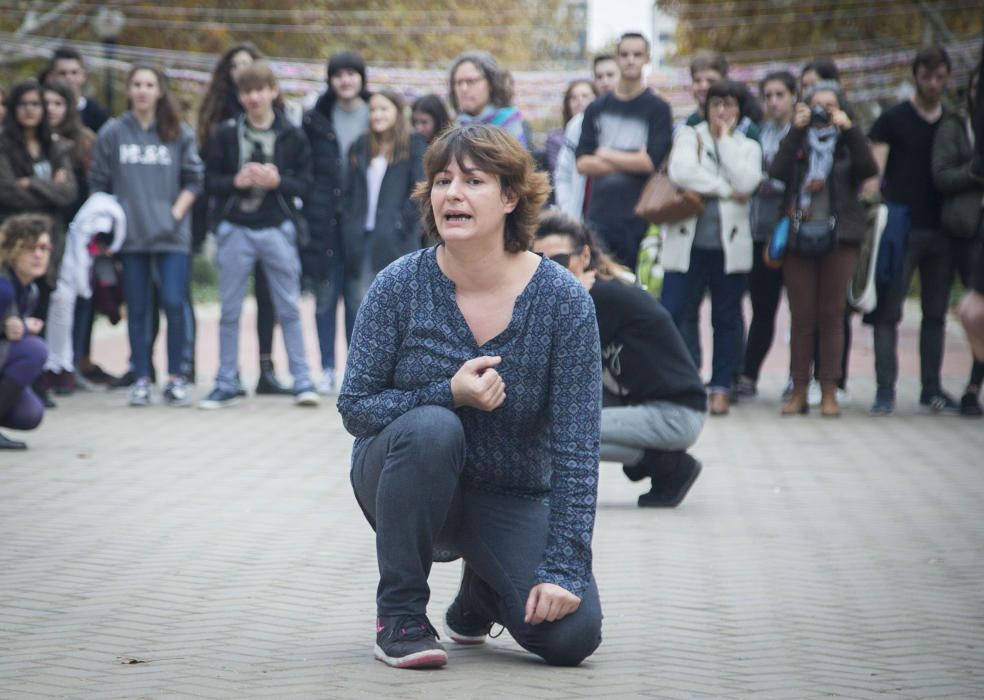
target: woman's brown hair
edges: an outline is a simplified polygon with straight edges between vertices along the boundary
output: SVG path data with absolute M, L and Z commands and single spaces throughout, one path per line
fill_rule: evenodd
M 514 91 L 513 90 L 512 78 L 508 71 L 502 69 L 498 62 L 491 54 L 481 51 L 472 51 L 459 54 L 453 61 L 449 76 L 449 99 L 452 106 L 456 111 L 460 110 L 454 90 L 455 73 L 462 64 L 467 62 L 472 64 L 483 76 L 489 84 L 489 104 L 499 108 L 512 105 Z
M 537 227 L 539 212 L 550 191 L 548 176 L 544 173 L 535 171 L 535 165 L 528 151 L 511 135 L 499 127 L 482 124 L 469 124 L 451 128 L 436 138 L 424 155 L 425 181 L 418 183 L 413 195 L 420 208 L 423 221 L 423 234 L 435 240 L 440 240 L 431 201 L 431 192 L 435 177 L 449 166 L 452 160 L 464 171 L 466 158 L 471 161 L 470 167 L 499 179 L 501 190 L 516 197 L 516 208 L 506 216 L 504 236 L 505 250 L 514 253 L 529 250 Z
M 43 234 L 50 234 L 53 226 L 51 218 L 45 215 L 33 214 L 21 214 L 8 217 L 0 227 L 0 263 L 10 263 L 17 259 L 27 246 L 35 244 Z
M 153 73 L 156 77 L 161 94 L 156 103 L 155 114 L 156 130 L 162 142 L 167 143 L 175 140 L 180 136 L 181 126 L 179 112 L 169 91 L 167 79 L 162 70 L 148 65 L 136 65 L 129 72 L 126 79 L 128 90 L 130 84 L 137 72 L 146 71 Z M 132 107 L 128 102 L 128 109 Z
M 81 119 L 79 111 L 75 107 L 77 99 L 73 90 L 67 85 L 57 82 L 52 82 L 44 85 L 43 92 L 53 92 L 66 102 L 65 116 L 61 124 L 56 127 L 52 126 L 53 132 L 63 139 L 70 141 L 72 145 L 71 157 L 74 167 L 88 171 L 91 161 L 91 152 L 95 134 L 83 125 Z
M 575 79 L 569 83 L 567 88 L 564 94 L 562 110 L 563 124 L 566 128 L 566 126 L 573 116 L 570 106 L 570 99 L 573 92 L 577 86 L 582 84 L 587 85 L 595 97 L 597 97 L 597 91 L 593 82 L 587 79 Z
M 381 90 L 373 93 L 373 97 L 378 96 L 383 97 L 394 105 L 397 111 L 396 121 L 391 131 L 392 135 L 391 149 L 388 155 L 388 162 L 392 164 L 405 159 L 409 157 L 410 132 L 403 99 L 395 92 L 388 90 Z M 370 128 L 369 133 L 370 157 L 374 158 L 382 153 L 386 142 Z
M 197 128 L 197 138 L 199 147 L 203 148 L 213 130 L 225 119 L 229 118 L 234 115 L 228 113 L 228 106 L 231 94 L 237 90 L 231 76 L 232 60 L 239 52 L 244 52 L 250 55 L 254 61 L 262 58 L 262 54 L 251 41 L 236 44 L 223 53 L 213 71 L 206 95 L 200 107 Z
M 587 269 L 596 271 L 596 279 L 624 281 L 633 277 L 632 272 L 627 268 L 614 261 L 603 249 L 592 231 L 588 226 L 557 210 L 553 209 L 542 212 L 534 239 L 540 239 L 553 235 L 564 236 L 571 240 L 576 253 L 580 253 L 586 245 L 590 252 L 590 260 Z

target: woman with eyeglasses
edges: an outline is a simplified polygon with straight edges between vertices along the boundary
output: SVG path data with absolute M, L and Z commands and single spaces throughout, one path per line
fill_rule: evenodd
M 651 480 L 650 492 L 638 496 L 639 507 L 674 507 L 681 503 L 700 473 L 701 464 L 686 451 L 697 441 L 706 419 L 707 396 L 700 375 L 669 313 L 648 292 L 632 283 L 632 273 L 605 255 L 588 227 L 561 212 L 546 212 L 541 218 L 532 249 L 569 270 L 588 291 L 594 303 L 601 343 L 604 393 L 600 437 L 601 460 L 622 463 L 624 472 L 631 481 Z
M 451 105 L 457 112 L 457 124 L 480 123 L 500 127 L 509 133 L 527 149 L 531 148 L 530 133 L 519 109 L 512 105 L 513 95 L 513 80 L 509 72 L 502 68 L 492 55 L 481 51 L 469 51 L 458 55 L 453 62 L 450 74 L 449 94 Z
M 45 407 L 30 387 L 41 374 L 48 352 L 46 342 L 39 337 L 45 322 L 31 315 L 40 297 L 36 280 L 43 278 L 48 268 L 52 253 L 51 220 L 43 215 L 23 214 L 10 217 L 0 226 L 0 426 L 18 430 L 32 430 L 40 424 Z M 26 450 L 26 443 L 10 439 L 0 433 L 0 450 Z
M 697 327 L 697 315 L 705 292 L 710 290 L 713 333 L 712 373 L 709 385 L 709 411 L 712 416 L 726 415 L 729 411 L 736 356 L 742 333 L 741 305 L 747 274 L 751 270 L 753 249 L 750 213 L 750 196 L 759 187 L 762 173 L 762 152 L 759 144 L 744 134 L 738 126 L 744 117 L 745 88 L 735 82 L 724 80 L 713 83 L 708 90 L 705 102 L 706 121 L 681 128 L 675 136 L 668 167 L 668 175 L 676 186 L 700 194 L 704 203 L 703 212 L 686 220 L 662 226 L 664 279 L 660 299 L 681 330 L 696 365 L 700 356 L 699 338 L 691 331 Z
M 73 203 L 78 191 L 74 175 L 70 149 L 54 135 L 49 121 L 42 88 L 35 80 L 15 84 L 5 100 L 6 111 L 0 136 L 0 221 L 13 214 L 31 212 L 47 214 L 53 218 L 52 243 L 58 248 L 64 231 L 63 208 Z

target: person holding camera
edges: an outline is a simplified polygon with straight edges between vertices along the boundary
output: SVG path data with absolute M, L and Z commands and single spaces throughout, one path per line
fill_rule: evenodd
M 843 320 L 848 286 L 865 231 L 865 210 L 857 197 L 863 182 L 878 173 L 878 167 L 864 134 L 851 118 L 839 82 L 821 80 L 804 93 L 802 102 L 796 105 L 791 129 L 782 141 L 768 174 L 786 184 L 784 208 L 790 218 L 791 242 L 782 268 L 791 312 L 791 349 L 790 370 L 794 390 L 781 411 L 783 416 L 808 413 L 807 394 L 816 333 L 820 339 L 821 415 L 835 417 L 841 414 L 835 390 L 842 371 L 840 362 L 844 340 Z

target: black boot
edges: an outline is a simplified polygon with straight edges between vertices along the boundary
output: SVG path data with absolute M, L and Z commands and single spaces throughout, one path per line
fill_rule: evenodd
M 56 408 L 56 404 L 50 396 L 49 387 L 49 380 L 44 372 L 32 383 L 32 389 L 46 409 L 51 409 Z
M 10 412 L 19 400 L 23 391 L 22 387 L 9 378 L 4 378 L 0 380 L 0 420 Z M 12 440 L 0 434 L 0 449 L 15 450 L 24 450 L 28 446 L 23 442 Z
M 638 507 L 675 507 L 681 503 L 698 477 L 702 468 L 701 463 L 684 451 L 667 452 L 654 450 L 646 450 L 645 456 L 638 466 L 646 470 L 651 478 L 651 491 L 638 497 Z
M 260 359 L 260 376 L 255 393 L 259 395 L 263 394 L 270 395 L 287 395 L 292 394 L 290 390 L 279 383 L 275 373 L 273 363 L 271 359 Z

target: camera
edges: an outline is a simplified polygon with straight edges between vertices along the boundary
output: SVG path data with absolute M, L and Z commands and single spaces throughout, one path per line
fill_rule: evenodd
M 831 116 L 823 106 L 813 106 L 810 111 L 810 126 L 827 126 L 831 120 Z

